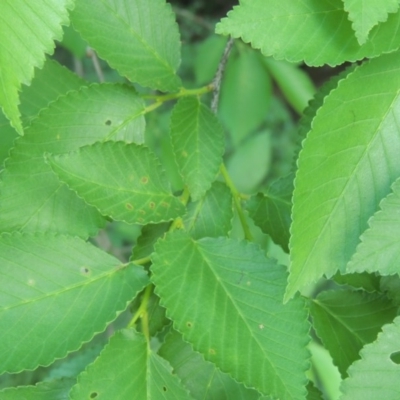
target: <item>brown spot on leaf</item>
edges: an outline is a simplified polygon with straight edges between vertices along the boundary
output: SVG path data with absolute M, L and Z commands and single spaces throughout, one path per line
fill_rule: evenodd
M 105 125 L 110 126 L 112 123 L 112 121 L 108 119 L 108 120 L 105 121 Z
M 155 208 L 155 203 L 154 202 L 150 202 L 149 205 L 150 208 L 153 209 Z
M 128 203 L 126 203 L 126 208 L 129 210 L 133 210 L 133 208 L 134 208 L 132 204 Z
M 149 180 L 150 179 L 146 176 L 145 176 L 141 178 L 141 182 L 144 184 L 147 184 Z

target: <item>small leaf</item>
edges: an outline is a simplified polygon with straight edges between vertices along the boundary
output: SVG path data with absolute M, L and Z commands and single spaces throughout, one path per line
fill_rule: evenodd
M 255 388 L 264 394 L 284 400 L 305 398 L 305 372 L 308 367 L 308 352 L 306 348 L 308 340 L 308 328 L 307 315 L 302 298 L 297 298 L 286 305 L 281 304 L 286 283 L 286 274 L 285 269 L 266 257 L 263 252 L 257 245 L 225 238 L 204 238 L 196 242 L 183 232 L 175 232 L 157 243 L 153 257 L 152 278 L 162 303 L 167 309 L 167 316 L 173 320 L 174 325 L 193 346 L 198 351 L 202 353 L 206 360 L 213 362 L 224 372 L 230 373 L 234 378 L 248 386 Z
M 372 294 L 359 291 L 342 290 L 334 291 L 322 292 L 316 299 L 311 302 L 310 311 L 314 321 L 315 330 L 330 353 L 342 376 L 346 376 L 348 367 L 359 358 L 359 352 L 364 345 L 375 340 L 382 326 L 386 323 L 390 323 L 397 314 L 397 307 L 392 304 L 385 296 L 376 293 Z
M 116 333 L 102 352 L 97 360 L 84 372 L 78 377 L 78 384 L 71 389 L 70 400 L 94 399 L 99 398 L 105 399 L 134 400 L 153 399 L 190 400 L 191 398 L 172 371 L 168 363 L 148 348 L 146 341 L 143 336 L 137 333 L 132 329 L 125 329 Z
M 344 10 L 342 1 L 322 0 L 315 1 L 293 0 L 268 0 L 241 0 L 239 5 L 229 12 L 227 17 L 222 19 L 216 26 L 216 33 L 241 38 L 246 43 L 250 43 L 256 49 L 260 49 L 264 55 L 293 62 L 304 61 L 307 65 L 318 66 L 325 64 L 332 66 L 341 64 L 346 61 L 353 62 L 367 57 L 371 58 L 386 53 L 396 51 L 400 45 L 400 38 L 398 34 L 399 14 L 391 14 L 386 23 L 373 29 L 368 42 L 360 46 L 355 37 L 347 14 Z M 377 6 L 381 3 L 375 2 Z
M 216 177 L 222 162 L 222 156 L 224 149 L 224 134 L 219 122 L 213 113 L 195 97 L 189 97 L 180 99 L 174 108 L 171 118 L 171 139 L 174 150 L 176 160 L 181 173 L 193 199 L 199 200 L 210 187 L 212 182 Z
M 57 178 L 46 163 L 43 154 L 47 152 L 57 154 L 75 150 L 80 147 L 101 140 L 115 138 L 141 142 L 143 139 L 144 121 L 142 113 L 143 103 L 134 90 L 125 86 L 104 84 L 106 85 L 94 85 L 68 94 L 57 99 L 34 121 L 24 136 L 18 139 L 2 174 L 0 184 L 0 231 L 10 231 L 21 230 L 27 232 L 47 231 L 67 233 L 85 238 L 94 234 L 105 223 L 98 211 L 86 204 L 64 185 Z
M 34 386 L 19 386 L 15 388 L 8 388 L 0 391 L 0 398 L 3 400 L 68 400 L 69 398 L 68 394 L 75 381 L 72 379 L 61 379 L 52 381 L 39 383 Z
M 374 26 L 381 22 L 386 22 L 388 18 L 388 13 L 397 13 L 399 6 L 399 0 L 381 0 L 377 1 L 355 0 L 343 0 L 345 12 L 346 10 L 349 14 L 348 18 L 352 23 L 352 27 L 355 32 L 355 34 L 360 45 L 362 45 L 367 41 L 369 33 Z
M 127 2 L 123 0 L 88 0 L 86 1 L 78 1 L 71 15 L 71 19 L 76 29 L 82 36 L 97 52 L 104 59 L 123 76 L 144 86 L 165 91 L 175 91 L 181 86 L 180 78 L 175 74 L 180 62 L 180 41 L 178 28 L 170 5 L 163 0 L 135 0 Z
M 69 21 L 68 11 L 73 5 L 73 0 L 49 0 L 45 2 L 30 2 L 28 6 L 25 0 L 0 1 L 0 41 L 2 45 L 0 49 L 0 104 L 5 114 L 20 135 L 23 131 L 20 119 L 18 92 L 22 83 L 29 85 L 33 75 L 34 67 L 42 68 L 45 59 L 45 53 L 49 54 L 53 53 L 55 39 L 62 39 L 62 25 L 67 25 Z
M 349 369 L 349 377 L 342 384 L 342 388 L 343 395 L 339 400 L 374 400 L 378 399 L 393 400 L 398 400 L 400 388 L 398 376 L 399 376 L 399 363 L 395 356 L 399 354 L 400 346 L 400 317 L 397 317 L 392 324 L 384 326 L 376 341 L 365 346 L 361 351 L 361 360 L 355 362 Z
M 105 142 L 83 147 L 77 151 L 58 156 L 48 156 L 48 160 L 56 175 L 88 203 L 98 208 L 101 213 L 114 219 L 131 223 L 153 223 L 171 220 L 184 213 L 184 207 L 178 198 L 173 196 L 163 171 L 157 160 L 147 147 L 121 142 Z
M 400 79 L 399 69 L 400 53 L 392 53 L 372 60 L 364 64 L 348 75 L 346 79 L 340 81 L 337 88 L 328 95 L 313 121 L 312 128 L 303 144 L 303 149 L 300 153 L 293 197 L 293 207 L 290 245 L 291 251 L 291 261 L 289 281 L 286 296 L 287 300 L 298 290 L 325 275 L 330 278 L 336 271 L 344 272 L 347 264 L 357 247 L 361 233 L 366 229 L 368 220 L 378 208 L 380 200 L 390 192 L 391 185 L 400 174 L 400 164 L 397 159 L 400 149 L 399 125 L 397 119 L 400 108 Z
M 321 391 L 317 388 L 314 386 L 312 382 L 308 382 L 310 383 L 307 386 L 308 393 L 307 396 L 307 400 L 323 400 L 323 396 Z
M 189 203 L 184 219 L 184 225 L 194 239 L 199 239 L 203 237 L 212 237 L 227 236 L 232 227 L 233 211 L 232 196 L 230 191 L 225 184 L 218 182 L 214 182 L 211 188 L 202 199 L 197 202 Z
M 174 372 L 181 380 L 183 385 L 187 387 L 194 400 L 201 400 L 205 399 L 210 400 L 259 400 L 260 395 L 257 391 L 247 388 L 242 384 L 237 382 L 228 375 L 220 371 L 214 364 L 204 360 L 204 359 L 199 353 L 195 352 L 189 344 L 185 342 L 177 331 L 172 331 L 167 337 L 158 353 L 169 362 L 173 368 Z
M 142 267 L 131 265 L 121 265 L 120 261 L 78 238 L 48 235 L 37 235 L 5 234 L 0 237 L 0 273 L 2 284 L 0 295 L 0 330 L 2 334 L 0 345 L 0 372 L 18 372 L 25 369 L 33 369 L 40 365 L 48 365 L 56 359 L 64 357 L 67 353 L 78 349 L 82 343 L 89 341 L 95 334 L 105 329 L 108 323 L 114 320 L 117 316 L 147 283 L 147 277 Z
M 293 189 L 293 183 L 294 175 L 290 174 L 285 177 L 279 179 L 271 184 L 265 193 L 260 193 L 249 200 L 246 207 L 249 212 L 250 217 L 254 220 L 255 224 L 261 228 L 263 232 L 269 234 L 275 243 L 281 245 L 284 250 L 288 253 L 289 231 L 291 220 L 291 200 Z

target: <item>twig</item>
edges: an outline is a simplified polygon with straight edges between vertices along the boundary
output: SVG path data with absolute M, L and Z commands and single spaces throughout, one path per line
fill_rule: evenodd
M 90 58 L 91 58 L 94 68 L 99 80 L 99 82 L 103 83 L 104 81 L 104 75 L 100 65 L 99 60 L 95 52 L 92 48 L 88 47 L 87 47 L 86 51 L 86 55 Z
M 215 76 L 213 82 L 214 91 L 213 96 L 211 103 L 211 109 L 216 115 L 218 108 L 220 94 L 220 90 L 222 79 L 225 69 L 234 41 L 234 39 L 230 38 L 227 43 L 225 48 L 224 53 L 221 59 Z

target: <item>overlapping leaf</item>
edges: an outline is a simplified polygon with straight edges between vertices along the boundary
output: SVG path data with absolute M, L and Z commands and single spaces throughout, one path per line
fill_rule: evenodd
M 175 74 L 180 62 L 180 41 L 178 28 L 170 5 L 163 0 L 134 0 L 128 2 L 124 0 L 78 0 L 71 16 L 74 26 L 94 49 L 114 68 L 122 75 L 139 84 L 164 91 L 173 91 L 178 89 L 181 83 L 179 77 Z
M 286 273 L 283 267 L 268 259 L 257 245 L 224 238 L 204 238 L 196 242 L 183 232 L 177 232 L 158 242 L 153 255 L 152 276 L 162 303 L 167 309 L 167 315 L 174 321 L 174 325 L 193 346 L 196 350 L 201 352 L 207 360 L 215 363 L 222 371 L 230 373 L 234 378 L 248 386 L 255 388 L 264 394 L 283 399 L 305 399 L 306 392 L 305 387 L 306 381 L 304 373 L 308 366 L 306 345 L 308 341 L 308 327 L 307 316 L 302 299 L 298 297 L 286 305 L 281 304 L 286 283 Z
M 370 32 L 370 40 L 361 47 L 357 41 L 341 1 L 323 0 L 315 1 L 293 0 L 271 0 L 267 2 L 263 0 L 242 0 L 216 27 L 216 33 L 241 38 L 255 48 L 260 49 L 265 55 L 294 62 L 303 61 L 309 65 L 318 66 L 324 64 L 337 65 L 347 61 L 355 61 L 368 57 L 372 58 L 381 54 L 397 50 L 400 46 L 399 24 L 400 14 L 391 14 L 386 23 L 376 27 Z
M 279 179 L 271 184 L 266 193 L 261 193 L 251 198 L 246 207 L 248 209 L 250 217 L 254 220 L 255 224 L 261 228 L 263 232 L 269 234 L 276 244 L 281 245 L 284 250 L 288 252 L 289 234 L 289 230 L 291 222 L 291 209 L 292 205 L 291 200 L 293 189 L 293 183 L 294 175 L 290 174 L 285 177 Z
M 14 128 L 21 134 L 23 130 L 20 118 L 18 92 L 22 83 L 29 84 L 33 76 L 34 67 L 42 67 L 45 60 L 45 53 L 52 53 L 54 48 L 54 40 L 62 38 L 62 25 L 69 24 L 68 9 L 73 7 L 74 0 L 48 0 L 44 2 L 27 2 L 23 0 L 5 0 L 0 3 L 0 41 L 2 45 L 0 49 L 0 105 Z
M 154 249 L 154 246 L 159 237 L 166 233 L 170 225 L 167 221 L 163 223 L 155 224 L 148 224 L 143 227 L 141 233 L 133 250 L 131 259 L 138 259 L 148 257 L 151 255 Z
M 345 80 L 340 81 L 338 87 L 329 94 L 313 121 L 312 129 L 306 139 L 298 161 L 298 171 L 295 182 L 290 246 L 291 250 L 291 263 L 289 281 L 286 298 L 290 298 L 296 291 L 325 274 L 329 277 L 339 270 L 343 272 L 359 241 L 359 236 L 367 227 L 367 222 L 377 209 L 380 200 L 389 193 L 391 184 L 400 174 L 400 164 L 397 159 L 400 149 L 399 120 L 400 104 L 399 90 L 400 86 L 399 70 L 400 53 L 393 53 L 372 60 L 349 74 Z
M 2 283 L 0 291 L 0 329 L 2 333 L 2 339 L 0 343 L 0 372 L 18 372 L 24 369 L 33 369 L 40 365 L 48 365 L 57 358 L 63 358 L 68 352 L 78 349 L 82 343 L 88 341 L 97 333 L 105 329 L 107 324 L 115 318 L 147 283 L 147 275 L 141 267 L 133 265 L 122 265 L 117 259 L 77 238 L 44 234 L 38 235 L 4 234 L 0 239 L 0 274 Z
M 71 390 L 70 400 L 93 399 L 97 398 L 126 400 L 162 399 L 181 400 L 191 400 L 190 395 L 183 387 L 176 376 L 172 374 L 172 369 L 166 361 L 149 349 L 144 337 L 131 329 L 126 329 L 116 333 L 112 338 L 97 360 L 84 372 L 78 378 L 78 384 Z
M 346 376 L 348 367 L 359 358 L 359 352 L 364 345 L 371 342 L 376 338 L 383 324 L 392 322 L 397 313 L 397 307 L 392 304 L 386 297 L 380 294 L 372 294 L 359 291 L 342 290 L 336 291 L 322 292 L 316 299 L 311 302 L 310 311 L 314 321 L 314 326 L 318 335 L 330 353 L 342 376 Z
M 94 85 L 61 97 L 40 114 L 39 118 L 34 121 L 23 137 L 17 140 L 0 180 L 0 231 L 22 230 L 27 232 L 46 231 L 64 232 L 84 237 L 94 234 L 103 223 L 103 219 L 95 209 L 87 205 L 63 184 L 59 181 L 45 161 L 44 152 L 55 154 L 67 152 L 97 141 L 116 138 L 139 142 L 143 141 L 144 121 L 142 114 L 143 102 L 131 88 L 118 85 Z
M 222 161 L 222 156 L 224 148 L 224 134 L 219 122 L 213 113 L 195 97 L 187 97 L 180 100 L 174 108 L 171 119 L 171 139 L 177 163 L 184 180 L 194 200 L 198 200 L 210 187 L 213 180 L 215 179 Z
M 384 326 L 381 333 L 375 342 L 365 346 L 361 351 L 361 359 L 353 364 L 349 369 L 349 377 L 343 381 L 342 388 L 343 395 L 339 400 L 374 400 L 378 399 L 393 400 L 398 400 L 400 391 L 399 372 L 399 362 L 394 357 L 399 354 L 400 346 L 400 317 L 397 317 L 392 324 Z
M 214 182 L 211 188 L 202 199 L 197 202 L 189 203 L 187 209 L 187 213 L 184 218 L 184 223 L 186 228 L 194 239 L 199 239 L 203 237 L 212 237 L 227 236 L 232 227 L 233 211 L 232 196 L 230 191 L 226 185 L 220 182 Z
M 344 5 L 344 9 L 348 12 L 349 16 L 348 17 L 352 24 L 353 29 L 360 45 L 364 44 L 368 40 L 368 35 L 372 28 L 379 23 L 387 21 L 389 13 L 396 13 L 399 7 L 399 0 L 381 0 L 377 1 L 359 0 L 343 0 Z
M 184 207 L 178 198 L 172 195 L 169 184 L 161 167 L 156 158 L 147 147 L 121 142 L 107 142 L 83 147 L 77 151 L 58 156 L 49 155 L 47 159 L 56 175 L 88 203 L 98 208 L 101 213 L 114 219 L 131 223 L 145 224 L 171 220 L 184 213 Z

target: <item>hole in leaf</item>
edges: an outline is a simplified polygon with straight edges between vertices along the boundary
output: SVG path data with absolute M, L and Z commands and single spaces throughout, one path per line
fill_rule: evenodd
M 106 120 L 105 123 L 105 125 L 110 126 L 112 123 L 112 121 L 110 120 Z
M 163 386 L 163 391 L 166 392 L 167 391 L 167 387 L 165 386 Z
M 398 365 L 400 365 L 400 351 L 395 351 L 397 352 L 393 352 L 390 356 L 391 361 Z
M 93 399 L 97 397 L 98 395 L 98 393 L 96 392 L 92 392 L 90 395 L 90 399 Z

